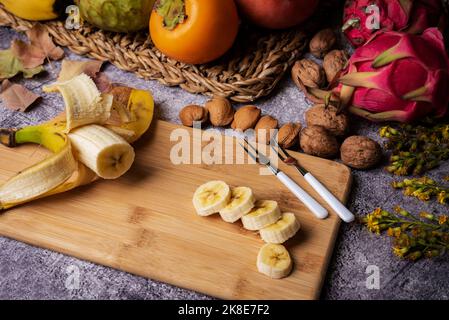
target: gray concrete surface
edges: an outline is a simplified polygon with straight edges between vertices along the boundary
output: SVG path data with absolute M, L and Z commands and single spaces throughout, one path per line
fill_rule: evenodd
M 8 239 L 0 237 L 0 299 L 207 299 L 211 297 L 129 274 Z M 398 260 L 391 252 L 389 239 L 370 234 L 359 224 L 342 225 L 322 292 L 322 299 L 449 299 L 449 279 L 447 272 L 449 265 L 449 256 L 431 260 L 424 260 L 414 263 Z M 412 212 L 426 210 L 433 212 L 447 212 L 449 208 L 433 203 L 424 204 L 412 198 L 404 198 L 400 192 L 389 187 L 394 178 L 380 168 L 370 171 L 353 171 L 354 183 L 349 206 L 359 218 L 380 205 L 389 210 L 399 203 Z M 107 64 L 104 71 L 115 81 L 152 91 L 162 119 L 179 124 L 177 114 L 183 106 L 193 103 L 201 104 L 207 101 L 205 97 L 187 93 L 178 88 L 167 88 L 154 81 L 145 81 Z M 282 124 L 288 121 L 303 121 L 303 113 L 309 106 L 303 95 L 289 79 L 285 79 L 271 96 L 256 103 L 265 113 L 274 116 Z M 23 114 L 9 111 L 0 103 L 0 127 L 17 127 L 49 119 L 63 109 L 62 100 L 56 95 L 43 95 L 42 103 Z M 53 70 L 47 65 L 48 74 L 31 80 L 19 81 L 34 92 L 41 94 L 41 85 L 53 81 L 59 70 L 59 63 L 53 63 Z M 367 135 L 378 140 L 377 132 L 378 126 L 360 119 L 353 119 L 353 133 Z M 380 289 L 370 289 L 366 287 L 367 271 L 368 266 L 377 266 L 380 277 Z M 7 48 L 12 38 L 19 35 L 4 28 L 0 28 L 0 48 Z M 79 289 L 68 286 L 74 266 L 79 271 L 80 281 Z M 449 170 L 449 162 L 429 174 L 434 178 L 443 178 Z M 72 59 L 83 59 L 72 54 L 67 55 Z

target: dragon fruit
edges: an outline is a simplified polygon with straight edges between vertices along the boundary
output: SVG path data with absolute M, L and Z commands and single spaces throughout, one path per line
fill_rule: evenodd
M 442 33 L 437 28 L 429 28 L 420 35 L 414 35 L 400 32 L 388 31 L 379 31 L 363 46 L 356 49 L 348 64 L 339 80 L 339 84 L 334 90 L 332 94 L 338 96 L 342 107 L 348 107 L 351 112 L 374 121 L 380 121 L 393 120 L 403 122 L 410 122 L 425 116 L 441 117 L 445 115 L 449 105 L 449 61 L 444 47 Z
M 395 31 L 402 31 L 417 34 L 422 33 L 426 28 L 440 26 L 443 22 L 443 9 L 441 0 L 347 0 L 345 6 L 343 31 L 351 43 L 356 47 L 363 45 L 377 30 Z

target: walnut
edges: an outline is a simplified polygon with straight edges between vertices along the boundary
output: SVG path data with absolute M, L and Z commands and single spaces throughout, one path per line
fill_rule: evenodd
M 277 138 L 278 140 L 278 144 L 282 147 L 287 149 L 292 147 L 297 144 L 297 143 L 299 139 L 298 138 L 301 128 L 301 124 L 297 123 L 288 123 L 284 125 L 279 129 Z
M 324 55 L 332 49 L 336 42 L 336 36 L 333 30 L 328 28 L 329 29 L 324 29 L 315 34 L 315 35 L 311 40 L 309 46 L 310 51 L 312 55 L 320 59 L 324 57 Z
M 320 126 L 310 126 L 302 130 L 300 138 L 300 145 L 303 151 L 308 154 L 324 158 L 333 158 L 338 153 L 339 149 L 339 145 L 336 137 L 331 134 L 324 128 Z
M 247 105 L 249 106 L 244 106 L 237 110 L 234 115 L 234 119 L 231 125 L 232 129 L 244 131 L 250 128 L 254 128 L 259 119 L 261 114 L 261 110 L 255 106 L 251 105 Z
M 332 50 L 324 57 L 323 66 L 328 82 L 331 83 L 339 72 L 344 69 L 348 61 L 348 56 L 344 50 Z
M 256 138 L 259 142 L 269 144 L 274 133 L 274 129 L 276 129 L 278 125 L 278 121 L 272 117 L 268 115 L 264 115 L 266 116 L 261 117 L 259 121 L 257 123 L 255 127 Z
M 292 77 L 295 78 L 297 77 L 306 87 L 315 88 L 322 88 L 325 84 L 325 74 L 323 68 L 318 64 L 311 60 L 307 59 L 303 59 L 295 62 L 292 68 Z
M 208 121 L 208 111 L 204 108 L 202 106 L 194 105 L 188 105 L 181 110 L 179 114 L 179 117 L 183 125 L 187 126 L 192 127 L 194 121 L 200 121 L 202 124 Z
M 205 107 L 209 113 L 210 122 L 213 126 L 220 127 L 226 126 L 230 124 L 233 120 L 234 116 L 234 110 L 231 104 L 228 99 L 221 97 L 215 97 L 209 101 L 205 105 Z
M 317 104 L 310 108 L 305 114 L 305 119 L 308 126 L 316 125 L 321 126 L 325 128 L 332 134 L 336 136 L 344 136 L 348 132 L 349 126 L 349 118 L 346 114 L 342 113 L 337 115 L 337 108 L 333 106 L 327 106 L 327 107 L 323 104 Z
M 367 137 L 361 136 L 351 136 L 346 139 L 343 143 L 341 147 L 341 158 L 344 163 L 349 166 L 353 168 L 360 169 L 368 169 L 378 164 L 382 157 L 382 150 L 379 144 L 375 141 Z

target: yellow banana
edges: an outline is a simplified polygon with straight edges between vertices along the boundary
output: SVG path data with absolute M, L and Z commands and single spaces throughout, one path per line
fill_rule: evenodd
M 56 131 L 48 132 L 42 131 L 40 127 L 37 131 L 30 130 L 20 131 L 15 136 L 19 138 L 19 141 L 28 140 L 27 136 L 31 142 L 38 143 L 50 149 L 54 154 L 42 161 L 22 171 L 0 186 L 0 210 L 6 209 L 41 197 L 49 191 L 61 185 L 71 177 L 77 168 L 75 159 L 72 152 L 70 144 L 66 135 L 57 134 Z M 10 141 L 11 145 L 17 141 Z
M 136 141 L 148 130 L 154 115 L 154 101 L 152 95 L 148 91 L 124 87 L 115 87 L 110 93 L 114 98 L 111 112 L 111 116 L 106 123 L 105 126 L 121 136 L 130 143 L 132 143 Z
M 73 1 L 67 0 L 0 0 L 0 3 L 3 4 L 6 9 L 7 10 L 16 16 L 28 20 L 37 21 L 50 20 L 55 19 L 61 16 L 65 13 L 65 10 L 69 5 L 73 4 Z
M 0 211 L 32 200 L 67 191 L 99 179 L 98 175 L 108 178 L 117 177 L 128 170 L 134 159 L 134 151 L 128 143 L 137 140 L 149 127 L 153 117 L 154 107 L 153 99 L 150 93 L 142 90 L 129 89 L 130 93 L 122 103 L 118 103 L 119 99 L 113 94 L 100 94 L 91 79 L 83 73 L 67 82 L 56 84 L 55 88 L 62 93 L 66 107 L 65 113 L 45 123 L 16 130 L 10 129 L 0 129 L 0 143 L 12 147 L 26 143 L 33 143 L 41 145 L 55 153 L 43 161 L 23 171 L 0 186 Z M 117 156 L 121 156 L 125 152 L 130 157 L 118 162 L 114 160 Z M 88 141 L 96 140 L 96 147 L 89 147 Z M 115 99 L 113 111 L 110 109 Z M 128 117 L 119 117 L 125 113 Z M 103 124 L 103 127 L 92 124 Z M 119 137 L 122 132 L 123 138 Z

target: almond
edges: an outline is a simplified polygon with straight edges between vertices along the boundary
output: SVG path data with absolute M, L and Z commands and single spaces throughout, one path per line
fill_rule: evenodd
M 221 97 L 215 97 L 209 101 L 205 105 L 205 107 L 209 113 L 210 122 L 213 126 L 220 127 L 226 126 L 230 124 L 233 120 L 234 116 L 234 110 L 231 104 L 228 99 Z
M 208 112 L 204 107 L 196 105 L 188 105 L 181 110 L 179 114 L 179 117 L 183 125 L 187 126 L 192 127 L 194 121 L 198 121 L 202 123 L 202 124 L 206 122 L 208 119 Z
M 257 123 L 259 119 L 261 114 L 261 110 L 255 106 L 251 105 L 247 105 L 249 106 L 244 106 L 237 110 L 234 115 L 234 119 L 231 125 L 232 129 L 244 131 L 250 128 L 254 128 Z
M 274 133 L 274 129 L 276 129 L 278 125 L 278 121 L 272 117 L 268 115 L 264 115 L 266 116 L 261 117 L 259 121 L 257 123 L 255 128 L 256 134 L 256 138 L 260 143 L 264 143 L 269 144 L 272 137 Z

